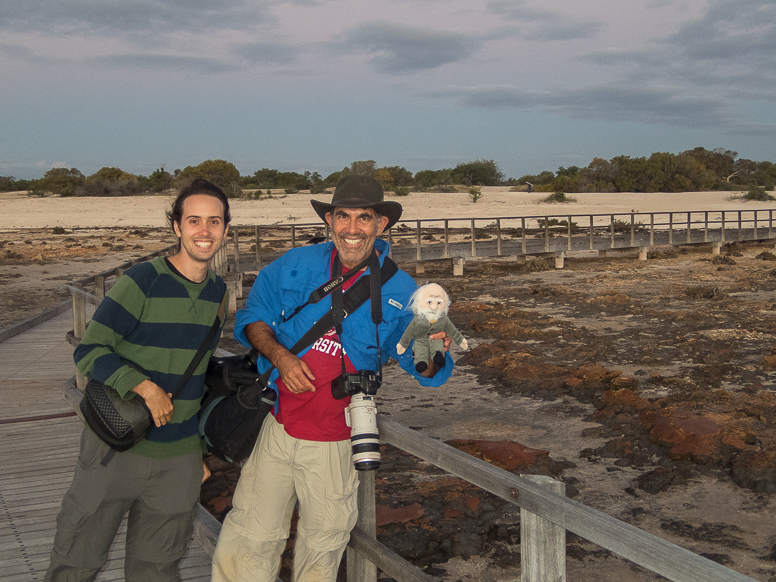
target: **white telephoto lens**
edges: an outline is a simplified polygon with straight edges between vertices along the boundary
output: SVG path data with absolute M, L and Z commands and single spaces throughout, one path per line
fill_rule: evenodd
M 378 468 L 380 464 L 380 450 L 379 437 L 376 420 L 377 412 L 373 397 L 361 394 L 351 396 L 351 402 L 347 410 L 347 416 L 348 424 L 351 428 L 351 440 L 354 466 L 358 470 L 373 470 Z

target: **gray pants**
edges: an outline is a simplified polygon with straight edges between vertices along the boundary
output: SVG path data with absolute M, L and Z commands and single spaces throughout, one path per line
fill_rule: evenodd
M 59 516 L 50 565 L 44 580 L 54 582 L 84 582 L 94 580 L 107 561 L 109 550 L 124 515 L 129 512 L 126 543 L 125 582 L 171 582 L 180 580 L 178 565 L 184 554 L 193 529 L 193 521 L 203 473 L 202 459 L 199 454 L 160 459 L 145 457 L 130 452 L 116 453 L 106 466 L 99 464 L 109 449 L 90 429 L 85 428 L 81 438 L 81 451 L 71 487 L 65 495 Z

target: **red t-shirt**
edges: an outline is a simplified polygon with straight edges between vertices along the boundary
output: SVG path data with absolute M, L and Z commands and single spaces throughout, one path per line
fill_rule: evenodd
M 333 327 L 324 336 L 317 340 L 301 358 L 311 369 L 315 377 L 313 382 L 316 391 L 297 394 L 290 392 L 280 378 L 276 382 L 278 389 L 278 410 L 276 418 L 290 436 L 306 440 L 327 442 L 350 439 L 350 428 L 346 425 L 344 409 L 350 404 L 350 396 L 340 400 L 334 399 L 331 392 L 331 381 L 341 375 L 342 368 L 341 357 L 341 341 Z M 345 353 L 346 371 L 353 374 L 357 371 Z M 348 288 L 359 278 L 355 275 L 344 284 L 343 291 Z

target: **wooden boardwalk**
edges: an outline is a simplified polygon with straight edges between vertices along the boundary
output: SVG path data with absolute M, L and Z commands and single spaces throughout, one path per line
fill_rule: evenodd
M 78 453 L 82 423 L 63 398 L 61 388 L 73 374 L 72 348 L 65 340 L 65 333 L 72 328 L 72 312 L 68 311 L 19 335 L 0 342 L 0 478 L 0 579 L 4 582 L 30 582 L 42 580 L 47 567 L 55 530 L 55 521 L 64 495 L 70 484 Z M 210 557 L 192 542 L 181 566 L 182 580 L 205 581 L 210 580 Z M 123 579 L 124 523 L 112 547 L 108 564 L 96 580 L 103 581 Z

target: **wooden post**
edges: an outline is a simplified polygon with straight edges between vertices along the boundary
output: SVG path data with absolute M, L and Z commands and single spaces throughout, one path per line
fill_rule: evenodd
M 650 246 L 654 246 L 654 232 L 655 228 L 654 213 L 650 213 Z
M 639 250 L 639 260 L 642 261 L 647 261 L 648 257 L 648 251 L 649 247 L 647 247 L 642 246 Z
M 521 218 L 521 225 L 522 243 L 521 247 L 522 253 L 524 256 L 526 253 L 526 222 L 525 218 Z
M 687 212 L 687 227 L 686 242 L 689 243 L 691 242 L 691 212 Z
M 291 227 L 291 248 L 296 248 L 296 228 L 293 224 Z
M 86 328 L 86 304 L 83 296 L 76 294 L 72 294 L 73 312 L 73 323 L 74 337 L 80 340 L 84 335 Z M 84 391 L 88 379 L 76 368 L 76 385 L 79 390 Z
M 261 270 L 262 266 L 261 261 L 261 251 L 260 249 L 261 245 L 260 228 L 257 224 L 255 227 L 255 270 Z
M 565 529 L 521 508 L 521 582 L 566 582 L 566 558 Z M 522 475 L 520 476 L 558 494 L 565 495 L 565 484 L 548 476 L 538 475 Z
M 477 257 L 476 248 L 476 240 L 475 223 L 475 219 L 471 219 L 471 257 Z
M 632 248 L 635 244 L 635 214 L 631 212 L 630 238 L 630 245 Z
M 421 261 L 416 261 L 415 266 L 416 274 L 424 274 L 425 272 L 425 264 Z
M 568 251 L 572 251 L 572 216 L 568 214 L 567 221 L 567 236 L 568 240 L 567 249 Z
M 497 256 L 502 256 L 501 242 L 502 244 L 501 227 L 501 219 L 497 217 L 496 221 L 497 237 Z
M 589 215 L 589 250 L 593 250 L 594 248 L 594 219 L 593 215 Z
M 449 231 L 448 220 L 444 220 L 444 258 L 449 258 Z
M 726 212 L 722 210 L 721 223 L 721 241 L 724 242 L 725 240 L 725 224 Z
M 563 269 L 564 267 L 565 253 L 563 252 L 559 252 L 555 254 L 555 268 L 558 269 Z
M 417 219 L 416 224 L 416 260 L 419 261 L 422 259 L 421 240 L 421 221 Z
M 709 215 L 708 211 L 704 211 L 704 242 L 708 242 L 708 235 L 709 229 L 708 225 L 709 221 Z
M 712 254 L 715 255 L 720 255 L 721 249 L 721 242 L 717 241 L 712 244 Z
M 236 274 L 241 272 L 240 263 L 239 238 L 239 227 L 234 227 L 233 232 L 234 250 L 235 270 Z
M 549 217 L 545 215 L 544 221 L 545 219 L 544 240 L 544 252 L 549 252 Z
M 743 239 L 742 238 L 742 211 L 738 211 L 737 213 L 738 221 L 738 240 L 740 243 Z
M 100 298 L 105 298 L 105 275 L 98 275 L 94 277 L 95 287 L 95 295 Z
M 610 248 L 615 248 L 615 216 L 610 214 Z
M 671 245 L 673 244 L 673 212 L 669 212 L 669 229 L 668 244 Z
M 358 515 L 357 526 L 372 539 L 376 539 L 376 512 L 375 489 L 375 471 L 358 471 L 359 480 L 358 495 Z M 348 545 L 346 554 L 347 566 L 347 582 L 377 582 L 377 567 L 365 557 Z
M 453 266 L 453 276 L 463 276 L 464 259 L 461 256 L 454 261 Z

